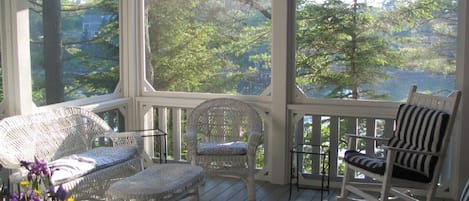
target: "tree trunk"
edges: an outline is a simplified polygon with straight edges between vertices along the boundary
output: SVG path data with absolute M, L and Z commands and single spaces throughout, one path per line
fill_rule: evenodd
M 357 66 L 356 59 L 357 45 L 357 35 L 354 30 L 351 34 L 351 44 L 352 42 L 350 61 L 351 59 L 351 67 L 352 85 L 350 86 L 352 93 L 352 94 L 351 98 L 356 100 L 360 98 L 358 89 L 360 84 L 360 81 L 356 81 L 353 79 L 359 79 L 357 75 L 359 73 L 357 69 L 358 68 Z M 353 10 L 352 23 L 356 26 L 358 26 L 357 21 L 357 14 L 358 16 L 357 9 L 357 0 L 353 0 Z
M 46 104 L 50 104 L 62 102 L 64 101 L 64 82 L 63 75 L 62 52 L 61 23 L 61 0 L 43 0 L 43 19 L 44 41 L 44 59 L 45 81 Z
M 152 54 L 150 42 L 150 35 L 148 22 L 149 12 L 152 2 L 150 1 L 145 1 L 145 13 L 144 17 L 145 21 L 145 71 L 146 75 L 145 77 L 150 84 L 154 87 L 155 87 L 154 78 L 154 71 L 152 63 Z

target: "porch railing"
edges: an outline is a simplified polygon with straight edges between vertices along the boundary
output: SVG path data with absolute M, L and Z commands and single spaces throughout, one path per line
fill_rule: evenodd
M 391 136 L 394 125 L 393 121 L 400 103 L 396 102 L 374 101 L 340 100 L 303 99 L 300 95 L 295 98 L 295 104 L 287 104 L 288 114 L 288 135 L 291 148 L 295 144 L 318 144 L 327 145 L 330 150 L 330 162 L 326 162 L 330 169 L 331 183 L 333 187 L 340 187 L 344 167 L 342 160 L 346 145 L 345 134 L 350 133 L 361 135 L 384 137 Z M 193 108 L 203 101 L 210 98 L 225 97 L 202 94 L 193 94 L 189 97 L 182 94 L 160 96 L 158 97 L 139 97 L 135 99 L 115 100 L 87 106 L 90 109 L 99 114 L 112 123 L 117 123 L 113 126 L 118 132 L 123 122 L 135 118 L 139 125 L 133 125 L 140 129 L 158 128 L 168 133 L 167 148 L 163 150 L 161 145 L 165 142 L 159 138 L 146 138 L 145 147 L 147 152 L 151 154 L 157 160 L 161 157 L 161 153 L 167 153 L 169 160 L 185 162 L 187 153 L 183 135 L 187 118 Z M 297 167 L 300 171 L 300 185 L 308 185 L 319 186 L 321 181 L 321 159 L 317 156 L 308 157 L 302 156 Z M 269 138 L 272 125 L 271 119 L 271 98 L 267 95 L 255 97 L 241 97 L 245 101 L 251 103 L 261 114 L 265 122 L 264 140 Z M 269 171 L 264 165 L 264 156 L 275 156 L 281 153 L 290 155 L 288 150 L 269 149 L 268 144 L 264 143 L 260 147 L 258 154 L 258 166 L 260 179 Z M 451 173 L 451 155 L 440 179 L 439 195 L 443 197 L 450 197 Z M 374 153 L 378 155 L 383 155 L 381 145 L 361 141 L 353 142 L 357 148 L 369 153 Z M 127 109 L 132 101 L 136 103 L 138 111 L 130 117 Z M 357 173 L 354 177 L 358 180 L 368 179 Z
M 289 125 L 291 131 L 290 134 L 292 144 L 318 144 L 327 145 L 330 150 L 330 165 L 329 163 L 331 181 L 339 181 L 343 172 L 343 166 L 342 162 L 343 152 L 347 146 L 345 138 L 345 133 L 355 133 L 360 135 L 390 137 L 393 129 L 393 120 L 397 107 L 399 103 L 391 102 L 369 101 L 321 100 L 302 100 L 301 103 L 288 105 L 291 121 Z M 146 114 L 152 114 L 157 123 L 153 125 L 168 133 L 167 146 L 160 146 L 164 142 L 159 139 L 151 142 L 147 142 L 147 150 L 156 158 L 161 157 L 160 153 L 168 153 L 168 160 L 181 161 L 187 160 L 187 153 L 183 135 L 184 135 L 185 123 L 190 112 L 200 101 L 181 100 L 164 102 L 160 101 L 153 103 L 147 99 L 139 105 L 145 105 L 146 108 L 150 107 L 150 111 Z M 316 184 L 321 175 L 320 166 L 320 160 L 319 156 L 313 156 L 300 158 L 301 167 L 293 167 L 301 170 L 303 179 L 301 181 L 305 184 Z M 368 153 L 382 154 L 379 144 L 375 144 L 363 142 L 356 142 L 357 148 L 364 150 Z M 258 168 L 263 168 L 263 156 L 270 153 L 263 153 L 264 150 L 269 150 L 266 144 L 262 144 L 258 156 Z M 263 106 L 258 108 L 268 108 L 269 103 L 262 101 Z M 270 125 L 269 118 L 265 118 L 266 127 Z M 184 105 L 178 107 L 177 102 L 184 102 Z M 356 179 L 366 179 L 362 178 L 358 174 Z M 268 111 L 259 111 L 264 113 L 268 115 Z M 167 147 L 167 150 L 160 150 L 165 147 Z

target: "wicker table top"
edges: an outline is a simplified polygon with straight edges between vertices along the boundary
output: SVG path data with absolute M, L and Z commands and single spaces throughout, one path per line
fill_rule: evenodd
M 202 168 L 197 166 L 193 166 L 186 164 L 156 164 L 132 176 L 112 184 L 106 192 L 107 199 L 114 200 L 127 200 L 131 199 L 142 200 L 178 200 L 181 196 L 185 195 L 187 191 L 197 187 L 199 183 L 203 180 L 204 173 Z

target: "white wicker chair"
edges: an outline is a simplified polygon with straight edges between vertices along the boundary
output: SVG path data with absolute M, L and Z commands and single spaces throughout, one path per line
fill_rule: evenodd
M 73 157 L 79 157 L 94 160 L 96 169 L 91 169 L 82 175 L 74 175 L 65 179 L 57 180 L 57 185 L 62 185 L 77 200 L 90 200 L 102 197 L 111 183 L 134 174 L 142 169 L 143 140 L 135 133 L 114 133 L 102 118 L 92 112 L 76 107 L 63 107 L 44 112 L 8 117 L 0 121 L 0 146 L 2 150 L 0 154 L 0 164 L 14 172 L 10 177 L 13 186 L 18 182 L 24 179 L 24 168 L 20 168 L 20 160 L 33 161 L 34 157 L 51 163 L 59 159 L 63 162 L 72 162 Z M 93 148 L 97 138 L 105 136 L 112 141 L 112 147 L 105 147 Z M 53 174 L 57 176 L 61 170 L 60 169 Z M 68 169 L 61 168 L 68 173 Z M 80 166 L 78 162 L 74 167 Z
M 388 139 L 354 135 L 349 135 L 349 149 L 345 153 L 344 159 L 346 166 L 342 184 L 341 195 L 337 197 L 337 201 L 350 200 L 348 194 L 352 193 L 369 201 L 375 200 L 387 201 L 390 196 L 397 196 L 404 200 L 419 200 L 411 195 L 417 192 L 424 192 L 427 201 L 433 201 L 437 189 L 440 173 L 444 163 L 451 134 L 461 95 L 460 91 L 456 90 L 446 97 L 419 93 L 416 90 L 416 86 L 412 86 L 406 104 L 401 104 L 397 110 L 395 130 L 392 137 Z M 358 137 L 369 143 L 377 140 L 385 142 L 386 158 L 379 158 L 370 153 L 363 153 L 355 149 L 353 141 Z M 361 182 L 353 182 L 354 170 L 372 179 Z
M 198 165 L 203 167 L 207 174 L 214 174 L 224 176 L 236 176 L 242 179 L 246 184 L 249 200 L 256 200 L 254 178 L 256 162 L 256 150 L 261 141 L 262 126 L 262 122 L 260 117 L 256 110 L 246 103 L 238 100 L 225 98 L 218 98 L 205 101 L 196 107 L 189 116 L 187 124 L 186 137 L 188 148 L 188 156 L 192 165 Z

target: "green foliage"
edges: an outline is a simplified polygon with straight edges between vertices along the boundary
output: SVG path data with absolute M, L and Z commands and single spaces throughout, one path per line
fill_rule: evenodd
M 74 1 L 61 0 L 62 47 L 63 80 L 57 79 L 57 82 L 64 82 L 65 97 L 64 101 L 89 97 L 97 95 L 107 94 L 113 92 L 119 80 L 119 46 L 118 1 L 94 0 L 79 4 Z M 38 105 L 46 105 L 45 94 L 46 90 L 44 76 L 44 61 L 42 19 L 42 1 L 30 1 L 30 14 L 31 56 L 33 76 L 33 100 Z M 86 31 L 92 31 L 84 27 L 89 25 L 97 28 L 97 31 L 92 33 Z
M 372 8 L 364 4 L 355 3 L 349 4 L 336 0 L 330 0 L 320 4 L 299 2 L 297 10 L 297 21 L 298 25 L 297 36 L 297 84 L 302 85 L 314 83 L 314 90 L 318 91 L 330 88 L 329 97 L 348 98 L 358 99 L 362 96 L 376 96 L 371 92 L 359 91 L 361 86 L 378 82 L 389 78 L 385 71 L 385 66 L 392 66 L 396 64 L 396 51 L 385 37 L 388 33 L 376 27 L 377 20 Z M 350 94 L 341 94 L 347 90 L 351 90 Z
M 391 68 L 422 71 L 445 75 L 453 75 L 455 70 L 456 32 L 457 17 L 456 12 L 456 2 L 449 0 L 419 0 L 415 1 L 405 0 L 398 0 L 386 1 L 382 7 L 374 7 L 354 1 L 336 0 L 327 0 L 319 3 L 297 0 L 297 29 L 296 34 L 297 50 L 296 54 L 297 74 L 296 82 L 306 91 L 317 93 L 324 91 L 328 91 L 327 98 L 349 98 L 356 99 L 360 98 L 383 99 L 387 98 L 387 94 L 375 94 L 374 85 L 392 77 L 386 72 Z
M 400 0 L 387 1 L 384 7 L 374 7 L 361 3 L 346 3 L 352 1 L 330 0 L 317 3 L 310 1 L 297 0 L 297 50 L 296 54 L 297 84 L 306 88 L 305 91 L 328 91 L 327 97 L 337 98 L 364 98 L 383 99 L 387 98 L 386 94 L 376 94 L 372 86 L 392 77 L 386 73 L 389 68 L 420 70 L 446 75 L 453 75 L 455 70 L 456 4 L 449 0 L 420 0 L 416 1 Z M 265 1 L 247 2 L 236 2 L 227 8 L 225 2 L 212 0 L 172 1 L 154 1 L 146 1 L 149 50 L 147 57 L 151 63 L 147 72 L 152 72 L 150 80 L 156 90 L 224 93 L 259 94 L 270 82 L 270 76 L 271 60 L 270 44 L 271 34 L 270 9 Z M 93 0 L 82 4 L 77 4 L 72 1 L 62 0 L 62 15 L 65 82 L 67 100 L 109 93 L 113 92 L 119 78 L 119 48 L 118 1 Z M 35 94 L 43 93 L 44 83 L 41 79 L 43 68 L 41 0 L 31 1 L 31 55 L 35 82 Z M 104 15 L 102 26 L 96 33 L 83 33 L 84 16 Z M 35 103 L 44 102 L 38 99 L 44 95 L 35 95 Z
M 180 0 L 178 1 L 150 1 L 147 6 L 148 10 L 148 33 L 151 52 L 151 60 L 154 71 L 153 84 L 154 88 L 158 90 L 198 92 L 227 93 L 233 94 L 238 92 L 237 88 L 240 82 L 251 81 L 253 76 L 258 84 L 259 73 L 257 64 L 261 64 L 264 69 L 270 70 L 270 48 L 265 44 L 269 44 L 269 22 L 253 9 L 226 9 L 221 1 L 200 0 L 186 1 Z
M 445 75 L 454 75 L 456 68 L 455 61 L 456 53 L 457 22 L 457 5 L 455 1 L 447 0 L 439 0 L 435 1 L 429 0 L 422 0 L 411 2 L 401 0 L 395 2 L 396 9 L 391 12 L 386 13 L 385 17 L 392 20 L 393 24 L 399 24 L 399 30 L 396 29 L 394 41 L 396 46 L 400 47 L 403 64 L 399 68 L 406 69 L 410 69 L 422 71 L 427 71 L 434 74 Z

